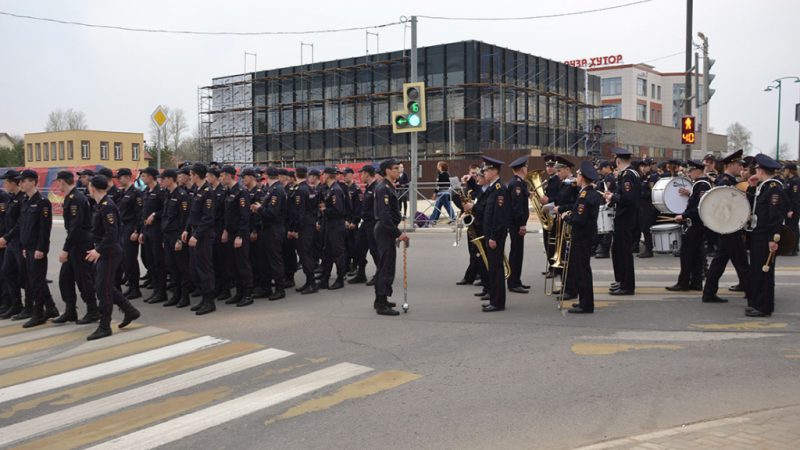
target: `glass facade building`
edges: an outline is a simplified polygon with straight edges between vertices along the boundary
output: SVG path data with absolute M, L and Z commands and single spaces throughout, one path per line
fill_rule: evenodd
M 464 41 L 418 48 L 418 78 L 426 83 L 427 131 L 419 133 L 419 158 L 476 158 L 486 149 L 534 149 L 572 154 L 583 148 L 585 132 L 600 113 L 600 78 L 577 68 L 558 62 L 477 41 Z M 410 61 L 409 51 L 397 51 L 244 74 L 250 82 L 237 81 L 239 88 L 251 87 L 251 95 L 240 95 L 253 105 L 229 110 L 214 104 L 205 112 L 201 106 L 201 123 L 212 124 L 226 114 L 247 112 L 246 117 L 252 117 L 252 139 L 239 139 L 252 150 L 252 162 L 294 162 L 308 164 L 358 160 L 376 160 L 391 156 L 407 159 L 410 147 L 408 134 L 392 134 L 391 111 L 402 109 L 402 84 L 409 81 Z M 214 159 L 221 161 L 236 159 L 227 156 L 224 143 L 226 136 L 218 131 L 207 133 Z M 210 89 L 225 89 L 225 84 L 216 81 Z

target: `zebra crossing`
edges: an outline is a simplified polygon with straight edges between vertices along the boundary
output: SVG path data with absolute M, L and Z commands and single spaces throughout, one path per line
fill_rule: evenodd
M 266 414 L 269 408 L 307 401 L 306 397 L 324 395 L 326 389 L 365 382 L 364 375 L 374 372 L 373 368 L 349 362 L 328 362 L 327 358 L 305 358 L 292 352 L 255 344 L 137 324 L 132 330 L 118 330 L 109 338 L 88 342 L 84 340 L 91 327 L 70 325 L 22 329 L 20 322 L 0 321 L 0 448 L 32 449 L 67 448 L 119 449 L 160 447 L 259 412 Z M 384 386 L 384 391 L 417 378 L 415 374 L 407 374 L 403 381 Z M 79 333 L 84 339 L 72 338 Z

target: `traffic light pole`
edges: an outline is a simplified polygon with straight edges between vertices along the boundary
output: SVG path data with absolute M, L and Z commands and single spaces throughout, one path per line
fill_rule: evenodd
M 687 0 L 686 21 L 686 37 L 685 60 L 685 68 L 686 72 L 685 76 L 684 101 L 684 116 L 691 116 L 692 111 L 691 107 L 692 91 L 691 79 L 692 57 L 692 24 L 693 0 Z M 687 160 L 691 158 L 691 145 L 686 145 L 684 152 L 684 159 Z
M 410 135 L 410 166 L 410 180 L 408 196 L 409 204 L 409 217 L 405 220 L 411 220 L 412 226 L 405 229 L 408 231 L 413 231 L 417 210 L 417 192 L 418 170 L 418 132 L 411 132 Z M 418 77 L 417 68 L 417 16 L 410 16 L 411 26 L 410 75 L 410 82 L 416 82 Z
M 708 102 L 710 98 L 710 78 L 708 60 L 709 56 L 708 51 L 708 39 L 703 36 L 703 49 L 702 47 L 704 61 L 703 82 L 704 87 L 700 113 L 702 118 L 701 139 L 701 146 L 703 155 L 707 154 L 708 147 L 707 143 L 708 135 L 708 128 L 710 124 L 708 117 Z M 699 96 L 699 90 L 695 93 Z

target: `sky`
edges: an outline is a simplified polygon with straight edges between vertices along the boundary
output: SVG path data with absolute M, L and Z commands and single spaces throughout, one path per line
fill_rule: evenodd
M 50 23 L 0 16 L 0 46 L 4 60 L 0 74 L 0 131 L 18 135 L 43 130 L 50 110 L 71 108 L 85 112 L 90 129 L 148 132 L 151 112 L 160 104 L 185 110 L 192 129 L 197 127 L 197 87 L 209 85 L 214 77 L 300 64 L 301 42 L 313 44 L 315 62 L 362 55 L 367 51 L 365 30 L 329 34 L 268 36 L 209 36 L 129 32 Z M 397 22 L 401 16 L 516 17 L 570 12 L 624 4 L 631 0 L 494 1 L 412 1 L 396 2 L 352 1 L 160 0 L 121 1 L 117 0 L 0 0 L 0 11 L 74 21 L 139 28 L 217 31 L 295 31 L 368 26 Z M 775 153 L 778 105 L 777 92 L 763 92 L 774 78 L 800 75 L 797 26 L 800 4 L 797 0 L 694 0 L 694 30 L 708 35 L 716 92 L 710 104 L 710 124 L 713 131 L 722 134 L 731 123 L 740 122 L 752 132 L 755 151 Z M 418 44 L 423 46 L 474 39 L 560 61 L 621 53 L 625 63 L 649 62 L 661 73 L 684 70 L 685 24 L 685 0 L 654 0 L 648 3 L 586 15 L 523 21 L 487 21 L 475 22 L 423 19 L 419 21 Z M 781 113 L 781 141 L 789 145 L 788 158 L 798 158 L 798 124 L 795 120 L 795 104 L 800 102 L 800 83 L 784 82 Z M 404 26 L 377 28 L 381 52 L 404 48 Z M 376 53 L 378 40 L 370 36 L 369 52 Z M 252 56 L 245 60 L 244 52 L 257 53 L 257 66 Z M 309 47 L 305 47 L 305 62 L 309 62 Z

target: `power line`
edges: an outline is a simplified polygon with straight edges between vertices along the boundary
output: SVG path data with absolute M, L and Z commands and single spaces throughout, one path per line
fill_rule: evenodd
M 298 31 L 257 31 L 253 32 L 219 31 L 185 30 L 156 29 L 97 24 L 51 18 L 26 15 L 13 13 L 5 11 L 0 11 L 0 15 L 22 19 L 94 28 L 134 32 L 154 33 L 177 34 L 200 35 L 224 35 L 247 36 L 276 35 L 299 35 L 332 33 L 364 30 L 382 28 L 402 24 L 403 20 L 399 21 L 375 25 L 333 29 L 312 30 Z
M 416 17 L 437 20 L 473 21 L 511 21 L 532 20 L 582 15 L 613 10 L 650 2 L 655 0 L 641 0 L 632 2 L 601 8 L 563 13 L 557 13 L 537 16 L 515 17 L 457 17 L 435 16 L 420 15 Z
M 657 61 L 669 58 L 680 55 L 682 55 L 686 52 L 682 50 L 681 51 L 667 55 L 648 60 L 644 61 L 641 61 L 640 64 L 648 63 Z

